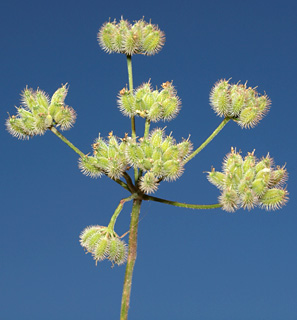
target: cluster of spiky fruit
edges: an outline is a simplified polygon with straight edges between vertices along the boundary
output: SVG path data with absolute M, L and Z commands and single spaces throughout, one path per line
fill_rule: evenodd
M 153 122 L 156 122 L 160 120 L 170 120 L 174 118 L 178 113 L 180 109 L 180 100 L 176 93 L 175 89 L 171 82 L 167 81 L 161 85 L 163 89 L 159 90 L 152 90 L 151 83 L 145 83 L 132 92 L 124 88 L 119 92 L 118 101 L 119 108 L 123 114 L 130 117 L 138 115 L 144 118 L 146 118 Z
M 120 265 L 126 261 L 127 255 L 127 247 L 124 241 L 120 239 L 118 235 L 112 230 L 107 227 L 101 226 L 89 226 L 83 230 L 80 236 L 80 243 L 82 246 L 84 248 L 93 255 L 93 257 L 96 261 L 101 261 L 108 258 L 112 263 Z
M 121 141 L 110 132 L 109 141 L 105 142 L 100 136 L 93 145 L 94 152 L 93 156 L 85 156 L 80 159 L 79 166 L 83 173 L 92 177 L 98 177 L 105 174 L 114 179 L 121 177 L 125 171 L 129 169 L 129 165 L 146 172 L 140 179 L 140 189 L 144 192 L 148 193 L 156 191 L 158 187 L 158 181 L 163 180 L 174 180 L 180 177 L 183 172 L 184 165 L 183 161 L 189 154 L 192 150 L 192 145 L 189 140 L 185 140 L 177 144 L 172 136 L 164 136 L 164 131 L 160 129 L 156 129 L 146 138 L 141 138 L 137 141 L 126 135 Z
M 60 127 L 62 130 L 66 130 L 72 127 L 76 118 L 76 114 L 73 108 L 64 105 L 64 101 L 68 91 L 67 85 L 64 85 L 54 93 L 51 99 L 49 99 L 48 95 L 39 89 L 35 90 L 27 88 L 22 92 L 22 105 L 17 110 L 17 115 L 12 116 L 7 119 L 6 124 L 8 131 L 14 136 L 20 139 L 27 139 L 35 135 L 43 135 L 47 129 L 55 125 Z
M 230 153 L 226 157 L 223 164 L 223 172 L 219 172 L 214 169 L 208 173 L 208 180 L 222 191 L 218 201 L 222 204 L 224 210 L 231 212 L 241 208 L 250 210 L 256 206 L 270 210 L 278 209 L 286 203 L 288 194 L 287 190 L 283 186 L 287 179 L 287 172 L 285 168 L 278 166 L 274 169 L 273 159 L 268 155 L 259 160 L 254 156 L 254 152 L 250 153 L 243 159 L 240 154 L 232 148 Z
M 261 95 L 254 89 L 245 85 L 247 84 L 229 84 L 229 80 L 219 80 L 214 86 L 210 94 L 210 103 L 215 112 L 220 116 L 232 118 L 243 128 L 247 128 L 254 127 L 263 117 L 268 112 L 270 105 L 270 99 L 265 95 Z
M 146 22 L 142 19 L 132 24 L 129 21 L 121 19 L 118 23 L 115 21 L 105 23 L 98 32 L 98 39 L 99 43 L 103 50 L 109 53 L 113 52 L 127 54 L 125 55 L 141 54 L 152 55 L 160 51 L 164 44 L 165 40 L 164 33 L 156 25 Z

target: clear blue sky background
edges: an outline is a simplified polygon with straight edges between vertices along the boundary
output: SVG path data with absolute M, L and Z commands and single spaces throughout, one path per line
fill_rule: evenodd
M 207 181 L 205 173 L 213 166 L 219 169 L 223 158 L 232 146 L 242 150 L 243 154 L 254 149 L 258 158 L 269 152 L 279 166 L 286 163 L 289 174 L 288 188 L 291 200 L 281 211 L 272 212 L 256 209 L 251 212 L 240 210 L 232 215 L 221 210 L 203 211 L 177 208 L 155 203 L 143 203 L 139 230 L 139 248 L 132 289 L 130 320 L 168 319 L 175 320 L 297 320 L 297 282 L 296 141 L 296 111 L 297 1 L 291 1 L 145 1 L 19 1 L 11 0 L 0 4 L 1 49 L 0 53 L 1 99 L 0 120 L 1 167 L 0 238 L 0 320 L 68 320 L 119 319 L 121 293 L 125 266 L 111 268 L 110 262 L 103 262 L 96 267 L 90 255 L 85 255 L 78 241 L 79 234 L 86 226 L 94 224 L 107 225 L 119 200 L 127 195 L 126 191 L 106 178 L 94 180 L 81 174 L 77 166 L 78 156 L 51 133 L 25 141 L 19 141 L 6 132 L 4 124 L 8 112 L 13 115 L 24 87 L 40 88 L 51 94 L 63 83 L 69 82 L 70 88 L 66 102 L 78 112 L 77 124 L 65 135 L 85 153 L 91 152 L 91 145 L 99 132 L 106 137 L 111 130 L 120 137 L 130 129 L 130 120 L 122 116 L 116 105 L 117 92 L 127 84 L 126 60 L 122 55 L 108 55 L 99 48 L 96 38 L 99 27 L 109 19 L 124 17 L 131 21 L 144 17 L 159 25 L 166 34 L 167 40 L 163 50 L 154 57 L 136 56 L 133 61 L 135 87 L 150 79 L 154 86 L 173 80 L 183 104 L 180 114 L 174 121 L 165 124 L 178 140 L 191 134 L 191 139 L 196 147 L 205 140 L 221 121 L 209 107 L 209 90 L 218 79 L 231 77 L 234 82 L 247 80 L 250 86 L 257 86 L 260 93 L 266 92 L 272 101 L 272 109 L 255 129 L 243 130 L 231 121 L 214 141 L 187 165 L 185 174 L 175 183 L 163 183 L 156 196 L 184 202 L 208 204 L 217 202 L 218 190 Z M 121 235 L 128 230 L 130 203 L 125 206 L 115 230 Z M 137 120 L 137 129 L 141 130 L 142 122 Z

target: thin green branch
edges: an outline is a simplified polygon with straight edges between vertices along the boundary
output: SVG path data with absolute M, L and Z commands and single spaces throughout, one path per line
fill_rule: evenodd
M 138 199 L 134 199 L 131 217 L 129 237 L 129 245 L 127 262 L 123 290 L 121 308 L 121 313 L 120 320 L 127 320 L 128 316 L 128 312 L 130 303 L 130 298 L 132 282 L 133 271 L 136 259 L 137 251 L 137 242 L 138 228 L 140 209 L 142 201 Z
M 204 205 L 190 204 L 173 201 L 163 199 L 151 196 L 145 195 L 143 195 L 141 199 L 146 200 L 158 202 L 171 205 L 178 207 L 181 207 L 195 209 L 213 209 L 222 207 L 222 205 L 220 204 L 218 204 Z
M 127 172 L 124 172 L 123 175 L 126 181 L 128 186 L 131 193 L 133 193 L 137 192 L 137 190 L 132 181 L 132 180 Z
M 150 120 L 146 118 L 145 122 L 145 126 L 144 139 L 147 139 L 149 135 L 150 124 Z
M 81 157 L 85 157 L 86 155 L 82 152 L 69 141 L 66 137 L 62 135 L 62 133 L 58 131 L 55 127 L 51 127 L 50 130 L 65 143 Z M 113 179 L 109 177 L 111 179 L 120 185 L 127 190 L 130 191 L 130 190 L 125 182 L 124 182 L 119 179 Z
M 57 136 L 73 150 L 82 157 L 83 157 L 86 155 L 82 152 L 76 147 L 64 136 L 54 127 L 51 127 L 50 130 Z
M 133 95 L 133 80 L 132 63 L 132 59 L 131 55 L 127 55 L 127 62 L 128 74 L 129 86 L 129 90 Z M 132 138 L 136 138 L 135 120 L 135 118 L 133 115 L 131 118 L 132 137 Z
M 120 203 L 119 204 L 115 210 L 115 211 L 112 217 L 111 218 L 110 222 L 108 226 L 109 229 L 114 230 L 114 228 L 117 218 L 122 210 L 125 203 L 134 199 L 139 196 L 137 194 L 133 194 L 129 197 L 121 199 Z
M 231 119 L 229 118 L 225 118 L 215 130 L 194 152 L 184 160 L 184 164 L 185 164 L 193 158 L 203 149 L 211 142 L 214 138 L 223 128 Z

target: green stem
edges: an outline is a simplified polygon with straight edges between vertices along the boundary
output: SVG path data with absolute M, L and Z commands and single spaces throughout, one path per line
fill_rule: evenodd
M 225 118 L 216 129 L 195 151 L 189 156 L 184 160 L 184 164 L 185 164 L 193 158 L 203 149 L 211 142 L 214 138 L 223 128 L 231 119 L 229 118 Z
M 132 63 L 132 59 L 131 55 L 127 55 L 127 62 L 128 74 L 129 86 L 129 90 L 133 95 L 133 80 Z M 135 122 L 135 118 L 133 115 L 131 118 L 131 122 L 132 138 L 134 138 L 136 142 L 136 134 Z M 135 184 L 138 180 L 138 176 L 139 177 L 137 168 L 135 168 L 134 170 L 134 174 Z
M 213 209 L 222 207 L 222 205 L 220 204 L 202 205 L 190 204 L 167 200 L 151 196 L 145 195 L 142 196 L 143 200 L 145 200 L 154 201 L 166 204 L 172 205 L 177 207 L 181 207 L 195 209 Z
M 145 126 L 144 139 L 147 139 L 149 134 L 150 124 L 150 120 L 146 118 L 145 122 Z
M 131 55 L 127 55 L 127 64 L 128 72 L 129 86 L 129 90 L 133 95 L 133 81 L 132 64 L 132 59 Z M 132 137 L 132 138 L 136 138 L 135 120 L 135 118 L 133 115 L 131 118 Z
M 130 303 L 130 298 L 132 281 L 133 271 L 136 259 L 137 251 L 137 242 L 138 226 L 141 203 L 142 201 L 139 199 L 134 199 L 133 204 L 131 217 L 129 237 L 129 245 L 127 262 L 125 275 L 123 291 L 122 296 L 121 313 L 120 320 L 127 320 L 128 316 L 128 312 Z
M 76 147 L 64 136 L 54 127 L 51 127 L 50 130 L 65 143 L 73 150 L 78 154 L 81 156 L 79 157 L 83 157 L 87 156 Z M 109 178 L 111 179 L 120 185 L 127 190 L 130 191 L 130 190 L 128 187 L 128 185 L 119 179 L 115 179 Z
M 83 157 L 86 155 L 82 152 L 76 147 L 65 137 L 54 127 L 51 127 L 50 130 L 57 136 L 73 150 L 82 157 Z
M 121 199 L 121 200 L 114 213 L 112 217 L 111 218 L 110 222 L 108 226 L 108 228 L 114 231 L 114 227 L 118 216 L 122 210 L 125 203 L 134 199 L 139 195 L 135 194 L 134 194 L 129 197 Z

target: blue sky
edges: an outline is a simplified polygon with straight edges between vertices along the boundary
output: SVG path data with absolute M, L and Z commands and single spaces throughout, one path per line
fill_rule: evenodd
M 174 121 L 160 124 L 178 140 L 191 135 L 191 140 L 197 148 L 221 122 L 209 105 L 209 92 L 215 82 L 223 78 L 246 82 L 262 94 L 266 92 L 272 101 L 271 111 L 254 129 L 243 130 L 233 122 L 228 124 L 209 146 L 188 164 L 184 175 L 174 183 L 163 182 L 155 196 L 185 202 L 203 204 L 216 203 L 220 192 L 207 181 L 205 172 L 213 166 L 217 169 L 232 145 L 245 153 L 254 149 L 257 158 L 270 153 L 278 165 L 286 165 L 289 172 L 288 189 L 291 201 L 281 211 L 269 212 L 258 209 L 249 212 L 240 210 L 233 214 L 217 209 L 209 211 L 182 209 L 155 203 L 143 203 L 139 228 L 139 247 L 133 282 L 129 319 L 214 320 L 292 320 L 297 318 L 297 262 L 296 167 L 296 56 L 297 50 L 296 1 L 162 1 L 138 2 L 60 1 L 43 2 L 30 0 L 25 2 L 13 1 L 0 4 L 1 62 L 0 69 L 1 79 L 0 140 L 3 157 L 1 161 L 0 268 L 0 319 L 7 320 L 61 320 L 119 319 L 121 293 L 124 275 L 124 266 L 111 268 L 110 262 L 103 262 L 96 267 L 90 255 L 85 255 L 78 241 L 79 233 L 90 224 L 107 225 L 120 199 L 128 195 L 126 191 L 106 178 L 92 179 L 81 174 L 77 166 L 78 156 L 51 133 L 25 141 L 19 141 L 8 134 L 3 125 L 8 113 L 13 114 L 25 86 L 42 89 L 51 95 L 63 83 L 69 83 L 69 93 L 65 102 L 78 113 L 77 124 L 64 135 L 85 153 L 91 152 L 91 145 L 99 132 L 106 137 L 111 130 L 119 137 L 130 129 L 130 120 L 122 116 L 116 105 L 116 94 L 128 83 L 125 56 L 117 54 L 105 54 L 98 45 L 96 38 L 98 30 L 105 21 L 123 16 L 128 20 L 151 19 L 166 33 L 166 42 L 162 51 L 153 57 L 133 56 L 134 87 L 150 79 L 155 87 L 172 80 L 182 101 L 182 111 Z M 123 235 L 128 229 L 131 205 L 127 203 L 116 224 L 116 232 Z M 143 121 L 137 121 L 137 130 L 142 130 Z

